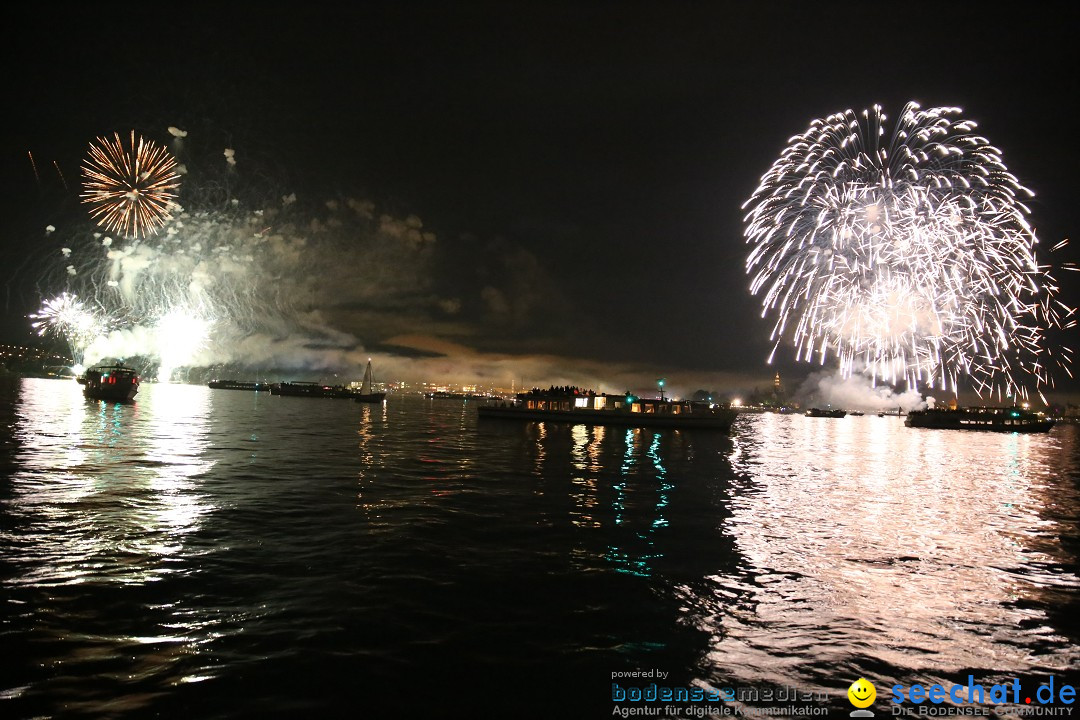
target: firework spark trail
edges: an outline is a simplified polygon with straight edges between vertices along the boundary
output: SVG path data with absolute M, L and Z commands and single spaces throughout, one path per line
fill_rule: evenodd
M 90 214 L 100 226 L 129 238 L 143 238 L 160 230 L 171 217 L 179 181 L 175 160 L 165 148 L 139 136 L 132 130 L 129 144 L 125 147 L 118 133 L 114 134 L 114 139 L 98 138 L 96 144 L 91 143 L 83 168 L 84 184 L 83 201 L 92 206 Z
M 66 179 L 63 174 L 58 163 L 54 159 L 53 165 L 58 175 L 65 190 L 69 189 L 66 182 Z
M 977 393 L 1027 397 L 1026 381 L 1039 389 L 1053 385 L 1052 369 L 1070 370 L 1071 353 L 1064 348 L 1054 356 L 1046 346 L 1047 329 L 1072 326 L 1073 310 L 1052 298 L 1058 288 L 1048 268 L 1038 266 L 1034 249 L 1038 241 L 1026 218 L 1030 211 L 1021 199 L 1032 195 L 1005 167 L 999 150 L 974 132 L 976 123 L 960 118 L 959 108 L 922 108 L 909 102 L 891 135 L 887 135 L 880 106 L 856 115 L 852 110 L 813 121 L 805 133 L 793 137 L 746 204 L 747 272 L 752 275 L 751 293 L 762 294 L 763 317 L 774 312 L 773 353 L 791 328 L 797 360 L 825 362 L 833 353 L 845 377 L 859 370 L 892 384 L 904 381 L 914 390 L 922 383 L 958 392 L 962 375 L 970 378 Z
M 36 163 L 33 158 L 32 152 L 28 150 L 28 155 L 33 171 L 37 185 L 40 187 L 40 179 L 36 165 Z

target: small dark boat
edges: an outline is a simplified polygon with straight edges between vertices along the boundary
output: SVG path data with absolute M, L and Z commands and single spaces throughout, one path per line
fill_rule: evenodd
M 115 402 L 131 402 L 138 391 L 140 379 L 135 370 L 119 363 L 110 365 L 99 365 L 86 370 L 83 375 L 77 378 L 78 382 L 84 386 L 84 394 L 87 398 Z
M 1043 413 L 1016 407 L 965 407 L 967 408 L 917 410 L 909 412 L 905 423 L 906 427 L 936 429 L 947 429 L 996 432 L 1047 433 L 1056 422 Z

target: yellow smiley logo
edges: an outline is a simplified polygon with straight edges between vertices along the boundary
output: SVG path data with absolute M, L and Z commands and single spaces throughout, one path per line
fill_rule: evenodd
M 864 679 L 860 678 L 850 686 L 847 693 L 850 702 L 857 708 L 865 708 L 873 704 L 876 697 L 876 689 L 871 683 Z

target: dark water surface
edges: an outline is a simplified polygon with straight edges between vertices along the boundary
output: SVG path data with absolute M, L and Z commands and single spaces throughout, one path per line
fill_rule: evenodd
M 846 686 L 862 675 L 878 686 L 878 716 L 892 684 L 1021 681 L 1034 688 L 1051 674 L 1076 684 L 1080 649 L 1077 561 L 1080 544 L 1080 426 L 1060 425 L 1047 435 L 1003 435 L 907 429 L 896 418 L 741 415 L 731 435 L 477 420 L 474 403 L 393 396 L 382 406 L 175 385 L 144 385 L 133 406 L 86 401 L 71 381 L 21 380 L 0 388 L 0 553 L 3 593 L 0 717 L 450 717 L 612 717 L 612 683 L 643 686 L 655 680 L 614 678 L 613 673 L 662 669 L 664 686 L 694 688 L 795 688 L 829 694 L 822 704 L 835 717 L 847 716 Z

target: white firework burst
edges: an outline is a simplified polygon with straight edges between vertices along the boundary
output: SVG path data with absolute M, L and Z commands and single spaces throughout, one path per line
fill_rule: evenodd
M 923 383 L 958 391 L 962 377 L 968 377 L 977 392 L 1027 398 L 1027 384 L 1052 387 L 1054 367 L 1070 372 L 1071 350 L 1050 353 L 1045 340 L 1048 328 L 1072 326 L 1072 310 L 1053 298 L 1058 288 L 1048 269 L 1037 264 L 1037 238 L 1026 217 L 1031 213 L 1023 201 L 1032 195 L 1003 164 L 1001 152 L 975 132 L 976 124 L 962 118 L 960 108 L 923 108 L 909 102 L 892 131 L 886 132 L 886 117 L 878 106 L 858 114 L 848 111 L 812 121 L 807 131 L 792 138 L 748 201 L 745 234 L 751 249 L 746 261 L 753 294 L 762 294 L 763 314 L 776 316 L 772 336 L 776 345 L 789 336 L 800 360 L 837 358 L 845 376 L 860 370 L 893 384 L 904 380 L 913 389 Z

